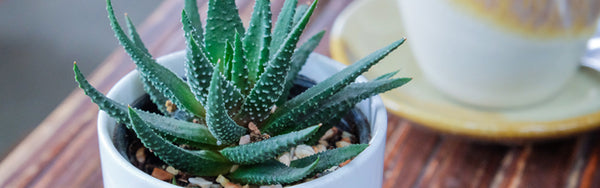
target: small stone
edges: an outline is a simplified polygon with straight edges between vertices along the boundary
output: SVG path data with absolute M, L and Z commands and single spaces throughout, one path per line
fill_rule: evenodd
M 242 187 L 241 185 L 230 182 L 227 183 L 227 184 L 222 187 L 227 188 L 242 188 Z
M 352 141 L 354 137 L 355 136 L 350 133 L 345 131 L 343 131 L 342 134 L 342 140 L 347 142 L 352 143 Z
M 243 186 L 241 187 L 243 188 L 249 188 L 251 187 L 247 184 Z
M 170 173 L 174 175 L 180 174 L 179 173 L 180 171 L 171 166 L 168 166 L 165 170 Z
M 217 182 L 223 186 L 226 186 L 230 181 L 228 179 L 221 175 L 219 175 L 216 180 L 216 182 Z
M 350 145 L 352 144 L 348 142 L 341 140 L 343 141 L 340 141 L 336 142 L 336 147 L 339 148 L 345 147 Z
M 146 159 L 145 149 L 146 148 L 143 147 L 139 148 L 136 152 L 135 157 L 136 155 L 136 160 L 140 163 L 144 163 Z
M 336 127 L 332 128 L 326 131 L 326 133 L 319 139 L 322 140 L 327 140 L 333 137 L 337 132 L 336 130 L 338 129 L 334 128 Z
M 269 139 L 271 136 L 269 134 L 265 133 L 264 133 L 261 135 L 263 140 Z
M 339 167 L 342 167 L 346 165 L 351 162 L 351 159 L 349 159 L 344 162 L 340 163 Z
M 326 170 L 327 171 L 332 172 L 340 168 L 339 166 L 332 166 L 332 167 Z
M 188 180 L 191 185 L 197 185 L 201 187 L 202 188 L 210 188 L 213 183 L 214 182 L 208 181 L 200 177 L 192 177 L 194 178 L 189 178 Z
M 307 178 L 303 180 L 305 181 L 303 182 L 308 182 L 313 180 L 317 178 Z
M 250 128 L 251 133 L 259 135 L 261 135 L 261 133 L 257 126 L 252 122 L 251 121 L 248 125 L 249 130 Z
M 295 150 L 295 156 L 300 159 L 301 158 L 302 158 L 315 154 L 315 152 L 311 146 L 306 145 L 302 144 L 303 145 L 298 145 Z
M 284 152 L 282 155 L 277 158 L 279 161 L 287 166 L 289 166 L 291 162 L 291 154 L 288 152 Z
M 343 131 L 342 134 L 342 138 L 350 138 L 354 137 L 352 134 L 346 131 Z
M 191 121 L 194 123 L 199 124 L 200 122 L 201 121 L 197 118 L 195 118 Z
M 230 173 L 232 173 L 236 171 L 239 167 L 239 165 L 233 165 L 230 170 Z
M 158 168 L 155 167 L 153 170 L 151 175 L 156 178 L 164 181 L 167 180 L 171 180 L 173 178 L 173 174 L 170 173 L 162 169 Z
M 177 106 L 170 100 L 167 100 L 165 103 L 166 108 L 168 109 L 165 109 L 169 112 L 173 112 L 177 110 Z
M 322 172 L 324 173 L 321 173 L 321 176 L 326 175 L 333 172 L 334 171 L 340 168 L 339 166 L 334 166 L 330 168 L 325 170 L 325 171 Z
M 320 140 L 317 142 L 321 145 L 325 145 L 323 146 L 328 147 L 329 145 L 330 144 L 326 141 L 324 140 Z
M 245 135 L 241 137 L 239 141 L 239 145 L 242 145 L 250 143 L 251 139 L 250 135 Z
M 275 105 L 273 105 L 270 111 L 271 114 L 275 113 L 276 109 L 277 111 L 277 106 Z
M 327 150 L 327 147 L 325 145 L 319 144 L 320 145 L 312 146 L 313 150 L 317 153 L 323 152 Z

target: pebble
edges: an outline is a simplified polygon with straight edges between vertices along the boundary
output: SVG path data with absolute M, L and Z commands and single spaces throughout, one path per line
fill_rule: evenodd
M 140 163 L 144 163 L 146 159 L 145 149 L 146 148 L 143 147 L 139 148 L 136 152 L 135 157 L 136 155 L 136 160 Z
M 220 183 L 223 187 L 224 186 L 227 185 L 230 181 L 228 179 L 221 175 L 219 175 L 216 180 L 216 182 Z
M 192 177 L 194 178 L 189 178 L 188 180 L 191 185 L 197 185 L 201 187 L 202 188 L 210 188 L 213 183 L 214 182 L 208 181 L 200 177 Z
M 155 167 L 153 170 L 151 175 L 156 178 L 164 181 L 167 180 L 171 180 L 173 178 L 173 174 L 170 173 L 162 169 L 158 168 Z
M 298 159 L 302 158 L 315 154 L 315 152 L 311 146 L 306 145 L 302 144 L 303 145 L 298 145 L 295 150 L 295 154 L 294 154 Z
M 343 131 L 342 134 L 342 138 L 350 138 L 354 137 L 352 134 L 346 131 Z
M 315 146 L 312 146 L 313 150 L 317 153 L 323 152 L 327 150 L 327 147 L 325 145 L 319 144 Z
M 257 126 L 252 122 L 251 121 L 248 125 L 248 130 L 249 128 L 251 132 L 258 135 L 261 135 L 261 133 Z
M 352 138 L 354 137 L 351 133 L 344 131 L 342 132 L 342 136 L 341 136 L 343 141 L 345 141 L 351 143 Z
M 323 146 L 328 147 L 329 145 L 330 144 L 326 141 L 324 140 L 320 140 L 317 142 L 321 145 L 325 145 Z
M 168 109 L 165 109 L 169 112 L 173 112 L 177 110 L 177 106 L 170 100 L 167 100 L 165 103 L 166 108 Z
M 241 185 L 230 182 L 229 182 L 222 187 L 227 188 L 242 188 L 242 187 Z
M 336 147 L 339 148 L 345 147 L 351 145 L 351 143 L 341 140 L 343 141 L 340 141 L 336 142 Z
M 245 135 L 241 137 L 239 141 L 239 145 L 242 145 L 250 143 L 251 139 L 250 135 Z
M 340 163 L 339 167 L 342 167 L 346 165 L 350 162 L 351 162 L 352 159 L 349 159 L 344 162 Z
M 291 161 L 291 154 L 288 152 L 283 153 L 280 157 L 279 155 L 278 159 L 279 161 L 287 166 L 289 166 Z
M 339 166 L 334 166 L 328 169 L 324 170 L 320 177 L 328 174 L 331 173 L 340 168 Z
M 165 170 L 170 173 L 174 175 L 180 174 L 179 173 L 180 171 L 171 166 L 168 166 Z
M 337 131 L 336 131 L 337 129 L 332 128 L 327 131 L 326 132 L 320 139 L 321 140 L 327 140 L 331 138 L 335 135 Z
M 333 166 L 330 168 L 326 170 L 332 172 L 340 168 L 339 166 Z

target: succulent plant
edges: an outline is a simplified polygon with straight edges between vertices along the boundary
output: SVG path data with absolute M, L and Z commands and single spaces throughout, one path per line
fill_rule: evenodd
M 107 0 L 107 9 L 111 26 L 120 43 L 135 63 L 146 91 L 154 103 L 159 107 L 161 114 L 153 113 L 130 107 L 108 98 L 90 85 L 74 63 L 75 78 L 79 85 L 99 108 L 121 123 L 133 130 L 142 143 L 163 161 L 176 168 L 198 176 L 212 176 L 223 175 L 238 183 L 251 184 L 283 184 L 295 182 L 305 177 L 322 171 L 356 156 L 369 145 L 357 144 L 325 151 L 305 158 L 294 160 L 288 166 L 276 161 L 275 157 L 295 146 L 321 136 L 362 100 L 405 84 L 410 78 L 392 78 L 395 72 L 384 75 L 369 82 L 353 83 L 356 78 L 404 42 L 404 38 L 371 54 L 289 100 L 287 99 L 294 80 L 302 67 L 323 36 L 324 32 L 317 33 L 296 49 L 296 45 L 302 32 L 315 8 L 318 0 L 309 5 L 297 5 L 297 0 L 286 0 L 275 25 L 271 26 L 271 10 L 269 0 L 256 0 L 248 29 L 243 26 L 234 0 L 210 0 L 205 28 L 201 23 L 195 0 L 186 0 L 181 19 L 187 44 L 185 65 L 186 75 L 182 78 L 156 62 L 145 47 L 128 16 L 125 20 L 130 33 L 125 33 L 115 17 L 111 2 Z M 257 129 L 265 135 L 264 140 L 238 145 L 239 139 Z M 171 103 L 179 110 L 167 109 L 164 103 Z

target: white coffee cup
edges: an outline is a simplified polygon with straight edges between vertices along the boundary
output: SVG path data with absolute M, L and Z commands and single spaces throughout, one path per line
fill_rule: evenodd
M 576 72 L 579 66 L 579 60 L 586 50 L 586 43 L 595 31 L 600 3 L 599 0 L 582 0 L 575 3 L 569 0 L 398 0 L 401 14 L 408 40 L 420 67 L 428 80 L 443 93 L 459 101 L 476 106 L 495 108 L 507 108 L 525 106 L 542 102 L 557 94 Z

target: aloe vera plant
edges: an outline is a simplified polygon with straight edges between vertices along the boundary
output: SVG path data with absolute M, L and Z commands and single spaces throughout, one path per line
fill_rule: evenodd
M 126 18 L 128 33 L 120 26 L 114 13 L 110 0 L 106 0 L 107 9 L 111 26 L 118 40 L 135 63 L 146 91 L 162 113 L 157 114 L 130 107 L 108 98 L 91 86 L 79 70 L 78 65 L 74 64 L 75 78 L 79 85 L 99 108 L 121 123 L 133 130 L 142 143 L 167 164 L 191 174 L 201 176 L 212 176 L 223 175 L 238 183 L 249 184 L 285 184 L 292 183 L 341 163 L 356 156 L 369 145 L 357 144 L 324 151 L 308 157 L 291 161 L 287 166 L 275 160 L 277 156 L 295 146 L 320 137 L 354 107 L 356 103 L 375 95 L 399 87 L 408 82 L 410 78 L 392 78 L 394 72 L 365 83 L 353 83 L 356 78 L 404 42 L 404 38 L 371 54 L 289 100 L 287 99 L 294 80 L 302 67 L 323 36 L 324 32 L 317 33 L 296 49 L 296 45 L 319 0 L 309 5 L 297 5 L 297 0 L 287 0 L 273 28 L 271 24 L 271 10 L 269 0 L 256 0 L 249 27 L 244 29 L 234 0 L 209 0 L 206 24 L 203 29 L 195 0 L 186 0 L 181 16 L 187 44 L 184 79 L 156 62 L 143 44 L 130 19 Z M 238 144 L 241 137 L 254 131 L 253 126 L 265 135 L 264 139 L 243 145 Z M 172 107 L 176 107 L 179 115 L 175 115 Z M 164 103 L 172 103 L 170 110 Z

